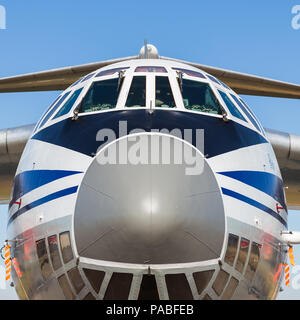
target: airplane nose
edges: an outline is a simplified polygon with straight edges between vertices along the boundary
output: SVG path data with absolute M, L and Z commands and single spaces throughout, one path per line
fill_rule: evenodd
M 90 165 L 79 188 L 74 217 L 74 232 L 77 249 L 79 256 L 94 259 L 117 262 L 141 264 L 164 264 L 196 262 L 219 258 L 223 246 L 225 230 L 225 217 L 222 196 L 214 173 L 201 152 L 197 151 L 192 145 L 175 137 L 158 134 L 145 133 L 132 136 L 127 136 L 113 142 L 101 149 Z

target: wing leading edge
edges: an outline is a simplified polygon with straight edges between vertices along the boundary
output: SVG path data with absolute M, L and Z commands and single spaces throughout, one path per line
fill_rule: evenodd
M 17 92 L 48 91 L 53 91 L 64 90 L 77 80 L 93 71 L 105 66 L 124 61 L 135 59 L 138 57 L 136 56 L 122 58 L 109 60 L 81 65 L 67 67 L 50 70 L 39 72 L 16 76 L 4 78 L 0 78 L 0 93 Z

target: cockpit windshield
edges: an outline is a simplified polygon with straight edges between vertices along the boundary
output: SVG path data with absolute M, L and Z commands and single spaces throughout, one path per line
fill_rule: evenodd
M 118 78 L 111 79 L 95 82 L 91 85 L 91 87 L 83 100 L 80 108 L 80 112 L 84 113 L 89 112 L 112 109 L 116 107 L 118 98 L 119 90 L 119 82 Z
M 125 107 L 145 107 L 146 105 L 146 76 L 134 76 L 132 82 L 131 87 L 128 96 L 127 101 Z
M 194 111 L 205 112 L 213 114 L 222 114 L 221 108 L 213 92 L 208 83 L 184 79 L 182 79 L 182 92 L 183 100 L 185 108 Z
M 156 79 L 156 87 L 155 91 L 156 95 L 155 105 L 156 107 L 167 108 L 175 108 L 176 106 L 173 95 L 170 85 L 169 78 L 167 77 L 157 76 Z

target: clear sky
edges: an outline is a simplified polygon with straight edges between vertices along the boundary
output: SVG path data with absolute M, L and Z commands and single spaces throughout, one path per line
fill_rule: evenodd
M 84 1 L 58 0 L 47 1 L 29 0 L 25 1 L 7 0 L 0 0 L 0 4 L 6 8 L 7 30 L 0 30 L 0 77 L 4 77 L 49 69 L 98 61 L 137 54 L 145 38 L 157 47 L 161 55 L 173 57 L 290 82 L 300 83 L 299 53 L 300 49 L 300 30 L 294 30 L 291 25 L 292 15 L 292 7 L 299 3 L 288 0 L 251 0 L 178 1 L 164 0 L 140 1 L 134 0 L 110 1 L 88 0 Z M 41 93 L 26 93 L 0 94 L 0 129 L 28 124 L 37 122 L 43 112 L 59 93 L 55 92 L 43 92 Z M 244 97 L 261 121 L 264 127 L 276 129 L 300 135 L 300 104 L 299 100 L 255 97 Z M 5 238 L 7 206 L 0 206 L 0 244 Z M 291 287 L 278 296 L 282 299 L 300 299 L 300 287 L 297 291 Z M 300 230 L 300 212 L 290 212 L 290 230 Z M 12 299 L 17 297 L 12 289 L 0 290 L 0 299 Z M 300 264 L 300 246 L 295 248 L 295 260 Z

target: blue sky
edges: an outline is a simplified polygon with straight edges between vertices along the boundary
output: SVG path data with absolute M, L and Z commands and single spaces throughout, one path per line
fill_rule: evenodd
M 0 77 L 4 77 L 65 66 L 81 64 L 137 54 L 145 37 L 158 48 L 161 55 L 178 58 L 295 83 L 300 83 L 299 53 L 300 49 L 300 30 L 294 30 L 291 26 L 292 8 L 298 2 L 286 0 L 272 1 L 247 0 L 207 1 L 200 0 L 188 1 L 148 1 L 110 1 L 88 0 L 83 2 L 67 0 L 33 1 L 0 0 L 0 5 L 5 6 L 7 14 L 7 30 L 0 30 Z M 26 93 L 0 94 L 0 129 L 37 122 L 43 112 L 57 96 L 57 92 L 44 92 L 40 93 Z M 264 127 L 276 129 L 300 135 L 300 104 L 299 100 L 256 97 L 245 97 L 245 99 L 261 121 Z M 0 244 L 5 238 L 7 206 L 0 206 Z M 289 288 L 278 296 L 282 299 L 300 299 L 300 290 Z M 290 229 L 300 230 L 300 212 L 290 212 Z M 12 299 L 16 297 L 12 289 L 0 290 L 0 299 Z M 295 248 L 295 261 L 300 263 L 300 246 Z

